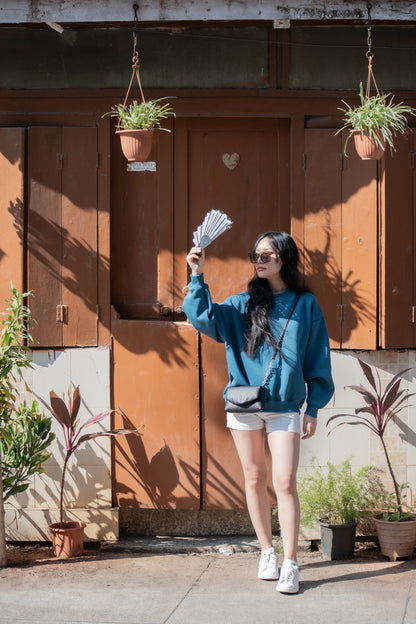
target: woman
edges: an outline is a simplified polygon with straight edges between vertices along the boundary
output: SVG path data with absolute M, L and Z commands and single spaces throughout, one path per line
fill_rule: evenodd
M 243 468 L 247 504 L 251 520 L 261 547 L 258 577 L 265 580 L 279 579 L 276 590 L 285 593 L 296 593 L 299 588 L 297 556 L 300 511 L 296 483 L 301 438 L 300 410 L 306 399 L 306 409 L 303 417 L 302 440 L 315 435 L 318 409 L 326 405 L 333 393 L 328 336 L 324 317 L 317 301 L 302 283 L 298 267 L 299 256 L 296 244 L 287 233 L 270 231 L 260 235 L 249 255 L 255 271 L 254 278 L 248 283 L 248 291 L 228 298 L 221 304 L 212 303 L 208 287 L 203 279 L 204 251 L 194 246 L 186 257 L 191 270 L 191 279 L 183 308 L 192 325 L 199 331 L 220 342 L 225 342 L 230 386 L 257 386 L 261 385 L 270 364 L 278 339 L 298 295 L 298 299 L 283 337 L 282 348 L 272 365 L 265 387 L 264 411 L 256 413 L 227 413 L 227 425 L 230 429 Z M 284 552 L 284 560 L 278 575 L 278 559 L 272 544 L 270 504 L 267 493 L 267 476 L 265 456 L 265 435 L 271 452 L 273 485 L 277 496 L 279 520 Z

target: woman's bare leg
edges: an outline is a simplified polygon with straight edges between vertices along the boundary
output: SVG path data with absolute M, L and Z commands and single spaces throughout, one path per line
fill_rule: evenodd
M 299 532 L 300 510 L 296 482 L 296 477 L 299 460 L 300 442 L 300 434 L 289 432 L 276 431 L 268 434 L 268 442 L 272 458 L 273 481 L 278 503 L 278 512 L 285 559 L 297 561 L 297 553 Z
M 231 429 L 231 433 L 242 465 L 245 482 L 245 488 L 248 511 L 262 551 L 272 546 L 272 538 L 270 504 L 267 493 L 267 470 L 265 458 L 265 436 L 264 429 L 252 431 L 243 431 Z

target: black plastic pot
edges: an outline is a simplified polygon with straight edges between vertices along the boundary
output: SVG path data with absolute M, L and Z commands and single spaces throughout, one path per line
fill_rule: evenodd
M 355 541 L 357 522 L 339 525 L 333 525 L 322 520 L 320 521 L 321 531 L 321 549 L 324 556 L 332 560 L 347 559 L 354 557 L 354 551 Z

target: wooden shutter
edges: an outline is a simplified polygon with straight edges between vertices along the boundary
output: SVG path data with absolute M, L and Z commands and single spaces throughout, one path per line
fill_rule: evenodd
M 342 155 L 345 136 L 335 136 L 334 129 L 307 129 L 305 139 L 305 264 L 310 284 L 320 303 L 325 315 L 332 348 L 351 348 L 374 349 L 377 345 L 377 182 L 377 163 L 372 161 L 361 161 L 350 144 L 348 159 Z
M 95 128 L 81 127 L 30 127 L 28 131 L 28 172 L 29 198 L 28 221 L 28 286 L 34 293 L 32 312 L 37 322 L 33 334 L 39 346 L 93 346 L 97 344 L 97 139 Z
M 5 300 L 11 297 L 11 281 L 21 293 L 24 288 L 24 261 L 23 250 L 24 228 L 24 174 L 25 152 L 25 128 L 0 128 L 0 184 L 1 188 L 0 203 L 0 312 L 7 307 Z
M 385 157 L 385 166 L 382 173 L 381 198 L 380 239 L 381 255 L 380 259 L 381 275 L 380 308 L 381 314 L 381 325 L 380 338 L 381 346 L 385 348 L 412 348 L 416 347 L 415 316 L 416 312 L 415 281 L 415 184 L 415 138 L 411 136 L 397 137 L 395 141 L 396 150 L 392 155 L 387 149 Z

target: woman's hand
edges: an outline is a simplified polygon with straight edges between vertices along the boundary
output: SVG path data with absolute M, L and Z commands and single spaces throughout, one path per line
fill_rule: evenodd
M 204 250 L 199 247 L 193 247 L 189 252 L 187 256 L 187 262 L 191 269 L 192 275 L 199 275 L 203 273 L 204 264 L 205 260 L 205 254 Z
M 309 415 L 305 414 L 303 420 L 303 434 L 302 439 L 306 439 L 312 437 L 315 433 L 317 425 L 317 418 L 313 417 Z

